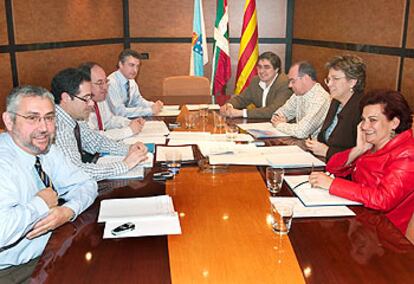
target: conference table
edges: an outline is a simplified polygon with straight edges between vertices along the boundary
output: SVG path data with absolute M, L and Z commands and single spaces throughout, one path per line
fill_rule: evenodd
M 184 166 L 175 178 L 166 182 L 153 181 L 152 174 L 162 169 L 156 162 L 153 168 L 147 172 L 144 180 L 111 180 L 99 182 L 99 195 L 96 201 L 74 221 L 55 230 L 45 249 L 31 278 L 32 283 L 414 283 L 414 247 L 388 220 L 383 214 L 360 206 L 349 207 L 356 213 L 356 217 L 316 218 L 293 219 L 291 230 L 288 235 L 278 235 L 273 232 L 269 221 L 270 207 L 269 195 L 264 180 L 264 167 L 248 166 L 225 166 L 212 169 L 201 167 L 196 163 Z M 100 203 L 104 199 L 153 196 L 167 194 L 172 197 L 175 209 L 178 213 L 182 231 L 181 235 L 110 239 L 103 239 L 104 224 L 97 223 Z M 286 138 L 264 139 L 266 145 L 304 145 L 302 140 Z M 213 127 L 211 112 L 207 118 L 199 118 L 196 131 L 224 131 Z M 178 121 L 184 124 L 183 114 L 188 111 L 184 108 L 179 116 L 160 118 L 168 122 Z M 310 168 L 287 170 L 287 174 L 309 174 Z M 279 196 L 293 196 L 291 191 L 285 183 Z M 197 147 L 192 146 L 197 160 L 203 158 Z M 231 123 L 248 121 L 245 119 L 234 119 Z M 258 122 L 249 118 L 248 122 Z

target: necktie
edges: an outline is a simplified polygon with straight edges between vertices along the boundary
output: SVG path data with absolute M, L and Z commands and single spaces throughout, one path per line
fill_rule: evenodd
M 103 130 L 104 130 L 99 108 L 96 102 L 94 102 L 94 106 L 97 119 L 98 125 L 98 129 L 102 131 Z
M 42 182 L 44 183 L 45 187 L 51 187 L 55 192 L 56 190 L 48 175 L 44 172 L 41 165 L 40 160 L 38 156 L 36 156 L 35 167 L 36 171 L 37 171 Z
M 76 122 L 75 122 L 76 124 L 74 130 L 74 134 L 77 142 L 78 150 L 82 156 L 82 147 L 80 135 L 80 128 L 78 123 Z
M 96 163 L 99 157 L 99 153 L 91 154 L 87 152 L 82 150 L 82 144 L 80 134 L 80 129 L 79 124 L 75 121 L 76 125 L 75 123 L 74 133 L 77 143 L 79 154 L 80 152 L 82 162 L 85 163 Z
M 35 164 L 34 166 L 39 175 L 39 176 L 45 187 L 51 187 L 53 191 L 55 191 L 58 195 L 58 193 L 49 177 L 43 170 L 41 165 L 40 160 L 38 156 L 36 156 Z M 62 198 L 58 198 L 58 206 L 60 206 L 65 203 L 65 200 Z
M 130 99 L 130 84 L 129 79 L 126 84 L 127 101 L 127 105 L 129 103 Z

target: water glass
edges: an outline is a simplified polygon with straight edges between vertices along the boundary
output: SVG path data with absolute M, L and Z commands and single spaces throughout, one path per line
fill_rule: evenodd
M 204 118 L 208 117 L 208 108 L 200 108 L 199 113 L 199 114 L 201 118 Z
M 227 141 L 234 141 L 238 138 L 237 137 L 239 130 L 238 132 L 238 127 L 235 125 L 228 125 L 226 128 L 226 135 Z
M 275 195 L 281 191 L 283 182 L 284 174 L 284 169 L 280 168 L 268 167 L 266 169 L 266 185 L 268 189 L 272 196 Z
M 272 227 L 274 232 L 282 235 L 285 235 L 289 233 L 293 216 L 293 204 L 287 203 L 275 203 L 277 204 L 272 203 L 271 206 L 272 223 Z
M 176 151 L 172 150 L 174 151 L 169 151 L 165 153 L 166 163 L 168 170 L 175 175 L 179 173 L 181 166 L 182 159 L 181 154 L 180 152 Z
M 191 129 L 195 127 L 196 118 L 196 114 L 194 113 L 188 112 L 190 113 L 185 114 L 185 125 L 187 129 Z
M 225 127 L 226 123 L 226 119 L 225 116 L 220 115 L 218 112 L 214 112 L 213 118 L 214 122 L 214 127 L 217 128 L 221 128 Z

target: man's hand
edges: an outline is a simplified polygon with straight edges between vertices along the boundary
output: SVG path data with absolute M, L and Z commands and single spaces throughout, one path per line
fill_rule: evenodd
M 228 111 L 228 115 L 226 116 L 231 117 L 243 117 L 243 110 L 241 110 L 232 108 Z
M 138 134 L 142 129 L 145 123 L 145 120 L 142 118 L 138 118 L 131 120 L 131 121 L 129 125 L 134 134 Z
M 125 162 L 128 167 L 128 169 L 131 169 L 141 162 L 146 160 L 148 156 L 146 156 L 148 151 L 146 147 L 143 143 L 139 142 L 136 143 L 130 146 L 129 151 L 126 157 L 125 157 L 123 161 Z
M 287 122 L 287 121 L 286 117 L 282 114 L 277 113 L 273 115 L 271 119 L 271 123 L 276 127 L 279 123 Z
M 233 106 L 231 104 L 227 103 L 223 105 L 220 108 L 220 114 L 224 116 L 229 116 L 230 112 L 233 108 Z
M 50 187 L 48 187 L 38 192 L 36 195 L 43 199 L 49 208 L 52 208 L 57 206 L 58 204 L 58 196 L 56 192 Z
M 53 230 L 69 221 L 72 217 L 74 213 L 70 208 L 63 206 L 58 206 L 60 207 L 55 207 L 50 210 L 48 216 L 36 223 L 33 229 L 25 236 L 29 239 L 33 239 L 46 233 Z
M 162 101 L 159 100 L 157 101 L 153 104 L 151 108 L 152 108 L 152 111 L 154 115 L 158 114 L 161 110 L 163 106 L 164 105 Z
M 305 142 L 306 147 L 316 155 L 318 156 L 325 157 L 326 157 L 329 147 L 325 144 L 317 141 L 318 140 L 307 139 Z

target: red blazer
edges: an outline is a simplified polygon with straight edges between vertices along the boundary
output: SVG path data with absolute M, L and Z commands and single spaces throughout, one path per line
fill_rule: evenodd
M 414 140 L 411 129 L 399 134 L 382 148 L 374 153 L 368 151 L 359 157 L 350 165 L 344 166 L 348 158 L 351 149 L 336 154 L 329 160 L 326 169 L 337 177 L 345 177 L 351 175 L 352 181 L 347 180 L 343 178 L 335 178 L 329 190 L 329 193 L 362 203 L 367 207 L 384 212 L 389 219 L 401 232 L 405 233 L 410 219 L 414 211 Z

